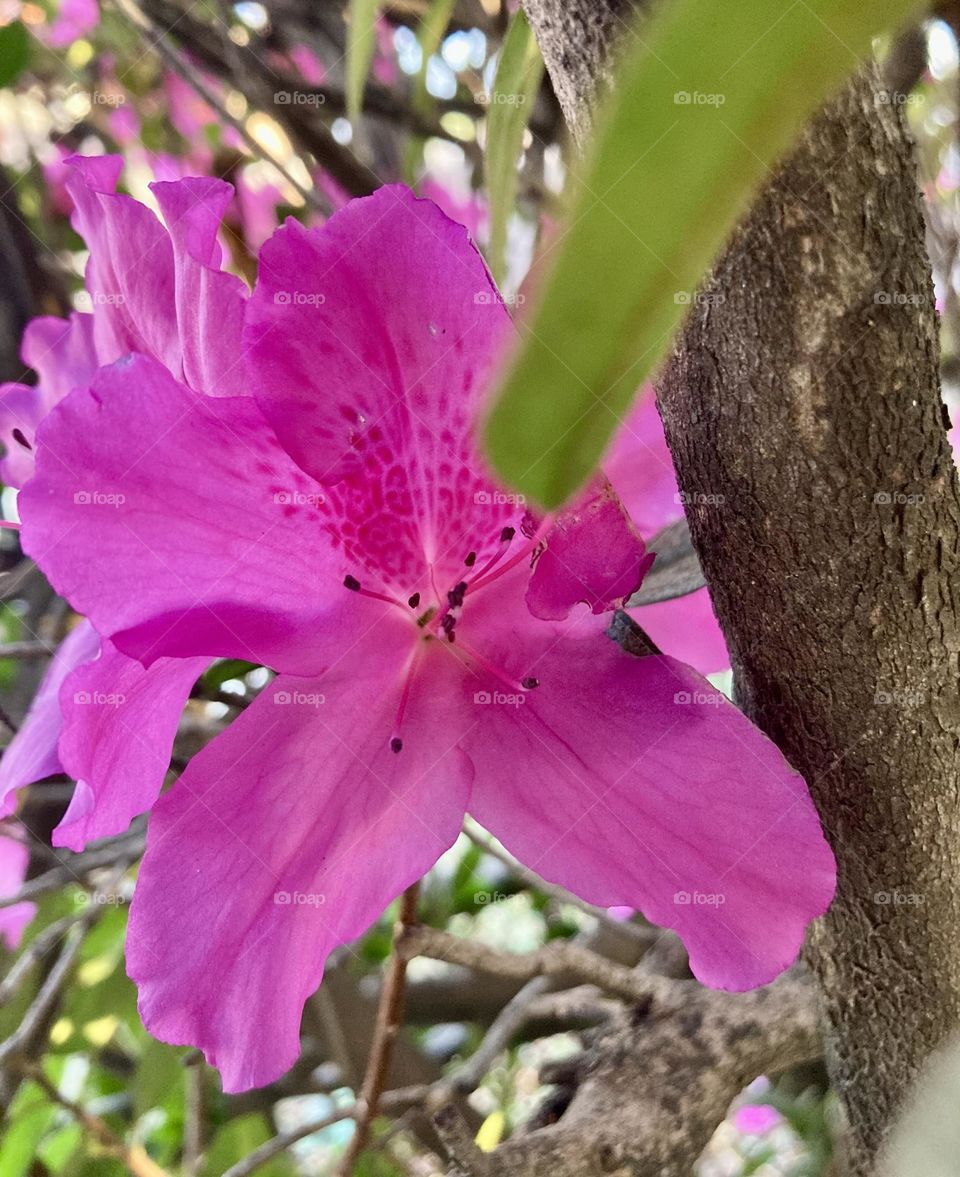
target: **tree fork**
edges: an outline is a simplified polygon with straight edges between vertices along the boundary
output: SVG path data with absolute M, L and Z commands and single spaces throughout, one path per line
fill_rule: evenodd
M 687 507 L 691 532 L 732 657 L 739 705 L 772 737 L 809 783 L 839 865 L 839 893 L 829 913 L 813 930 L 806 953 L 825 995 L 831 1070 L 851 1122 L 850 1172 L 868 1174 L 899 1104 L 926 1058 L 960 1023 L 960 824 L 957 751 L 960 726 L 958 599 L 960 500 L 939 391 L 937 324 L 912 147 L 899 107 L 886 100 L 875 69 L 866 67 L 812 123 L 735 234 L 707 282 L 725 301 L 695 303 L 658 386 L 659 404 L 686 502 L 718 504 Z M 615 0 L 524 0 L 558 96 L 577 141 L 584 142 L 594 92 L 609 78 L 609 61 L 631 7 Z

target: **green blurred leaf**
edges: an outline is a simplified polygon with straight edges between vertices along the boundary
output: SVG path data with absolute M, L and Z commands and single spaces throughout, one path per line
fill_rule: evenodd
M 184 1085 L 185 1071 L 180 1055 L 173 1047 L 149 1038 L 140 1058 L 132 1086 L 135 1116 L 138 1118 L 153 1108 L 162 1107 L 173 1101 L 182 1103 L 184 1096 Z
M 505 272 L 507 228 L 514 207 L 518 180 L 517 167 L 524 135 L 543 72 L 543 63 L 532 31 L 522 8 L 518 10 L 511 23 L 504 41 L 496 73 L 487 116 L 486 181 L 490 207 L 490 239 L 488 258 L 495 280 L 501 281 Z
M 227 681 L 233 679 L 241 679 L 252 670 L 257 668 L 255 663 L 239 659 L 226 659 L 215 662 L 202 676 L 202 683 L 208 690 L 217 690 Z
M 239 1117 L 229 1122 L 219 1130 L 205 1156 L 201 1177 L 220 1177 L 230 1167 L 272 1137 L 264 1116 L 252 1114 Z M 258 1177 L 295 1177 L 295 1170 L 290 1158 L 281 1155 L 257 1170 Z
M 15 21 L 0 28 L 0 87 L 8 87 L 14 83 L 26 66 L 30 55 L 30 37 L 24 25 L 19 21 Z
M 44 1136 L 56 1118 L 57 1111 L 37 1085 L 32 1083 L 26 1083 L 21 1087 L 9 1112 L 7 1129 L 0 1138 L 0 1172 L 5 1177 L 25 1177 L 30 1172 L 34 1157 Z
M 362 106 L 363 91 L 368 77 L 376 43 L 376 23 L 379 7 L 379 0 L 350 0 L 346 48 L 346 96 L 347 116 L 354 123 L 358 117 Z
M 872 34 L 897 25 L 917 7 L 915 0 L 811 0 L 772 8 L 768 0 L 674 0 L 657 6 L 635 47 L 627 50 L 610 105 L 601 113 L 588 166 L 582 168 L 568 227 L 543 298 L 530 322 L 487 426 L 487 442 L 494 465 L 506 482 L 542 506 L 557 507 L 588 477 L 643 380 L 656 370 L 698 285 L 755 190 L 796 137 L 801 125 L 870 51 Z

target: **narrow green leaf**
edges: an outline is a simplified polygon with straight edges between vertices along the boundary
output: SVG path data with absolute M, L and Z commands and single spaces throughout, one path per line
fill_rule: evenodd
M 514 207 L 517 188 L 517 166 L 524 135 L 542 75 L 543 63 L 532 31 L 523 10 L 519 9 L 512 20 L 503 44 L 494 82 L 493 93 L 488 96 L 486 178 L 491 224 L 488 258 L 494 277 L 500 282 L 505 268 L 507 226 Z
M 376 44 L 376 23 L 379 7 L 379 0 L 350 0 L 347 30 L 345 74 L 346 78 L 346 98 L 347 114 L 351 122 L 356 122 L 362 107 L 363 92 L 367 81 Z
M 0 28 L 0 87 L 6 87 L 13 84 L 26 66 L 30 53 L 30 38 L 24 25 L 19 21 L 15 21 Z
M 587 478 L 642 381 L 656 370 L 702 278 L 754 192 L 793 141 L 803 123 L 870 52 L 872 35 L 899 24 L 916 6 L 914 0 L 812 0 L 771 6 L 768 0 L 665 0 L 627 52 L 609 105 L 598 120 L 594 149 L 576 187 L 574 206 L 547 285 L 487 425 L 487 444 L 494 465 L 506 482 L 545 507 L 558 506 Z

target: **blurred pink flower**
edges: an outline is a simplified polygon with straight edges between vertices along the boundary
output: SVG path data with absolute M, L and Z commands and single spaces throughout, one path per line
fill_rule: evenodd
M 100 12 L 97 0 L 60 0 L 53 22 L 39 33 L 50 48 L 59 49 L 69 46 L 73 41 L 86 36 L 98 26 L 100 21 Z
M 7 823 L 0 827 L 0 899 L 9 899 L 20 891 L 24 881 L 29 861 L 29 850 L 24 840 L 22 828 Z M 0 938 L 10 950 L 15 950 L 19 945 L 24 929 L 36 913 L 36 905 L 31 902 L 21 902 L 0 908 Z
M 777 1110 L 768 1104 L 743 1104 L 734 1114 L 733 1121 L 736 1130 L 744 1135 L 751 1135 L 762 1136 L 777 1127 L 783 1122 L 783 1118 Z

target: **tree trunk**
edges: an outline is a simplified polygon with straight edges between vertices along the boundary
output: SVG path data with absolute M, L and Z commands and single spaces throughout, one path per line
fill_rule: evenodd
M 868 1173 L 892 1118 L 924 1060 L 960 1022 L 960 814 L 958 810 L 958 550 L 960 502 L 939 393 L 937 325 L 911 146 L 898 106 L 878 100 L 877 73 L 868 68 L 816 119 L 735 235 L 709 280 L 724 301 L 694 305 L 658 387 L 661 411 L 686 502 L 720 504 L 688 508 L 691 532 L 733 660 L 740 707 L 772 737 L 809 783 L 839 864 L 838 899 L 811 935 L 807 953 L 825 992 L 832 1074 L 851 1124 L 851 1173 Z M 581 33 L 591 1 L 525 0 L 555 87 L 578 140 L 586 131 L 593 88 L 584 79 L 600 76 L 620 20 L 606 19 L 604 45 Z

